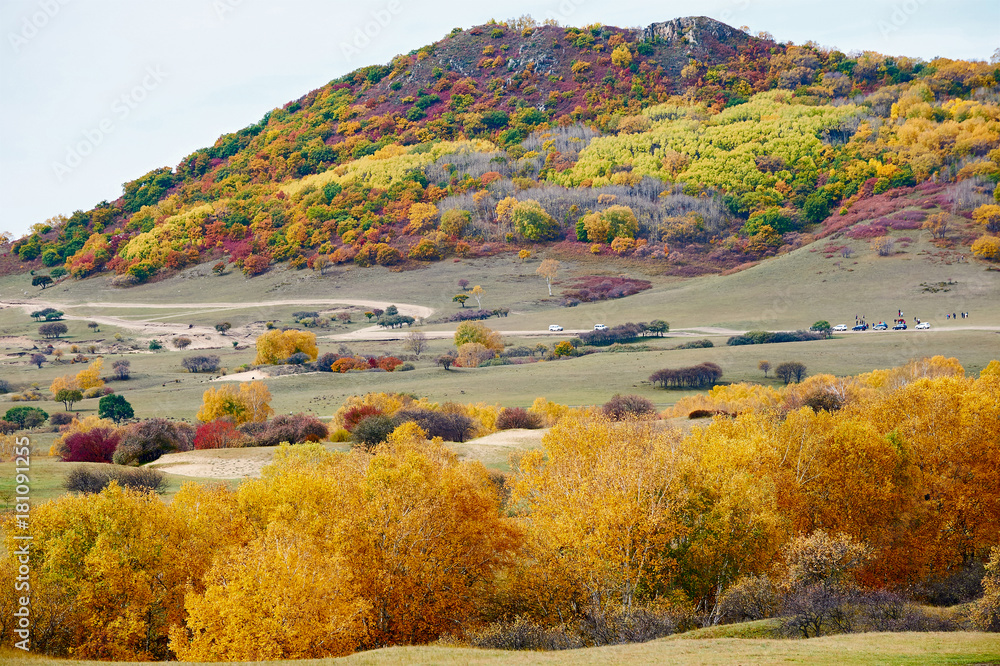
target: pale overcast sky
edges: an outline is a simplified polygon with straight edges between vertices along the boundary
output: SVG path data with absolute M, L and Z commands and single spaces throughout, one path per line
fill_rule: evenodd
M 705 0 L 698 2 L 559 0 L 516 1 L 490 4 L 465 1 L 361 0 L 354 2 L 307 0 L 173 0 L 165 3 L 122 0 L 2 0 L 0 12 L 0 230 L 22 235 L 32 223 L 119 197 L 122 183 L 161 166 L 174 166 L 192 151 L 212 144 L 218 136 L 258 121 L 265 113 L 362 65 L 387 63 L 393 56 L 438 40 L 455 27 L 465 28 L 528 13 L 540 20 L 551 17 L 566 25 L 604 24 L 633 27 L 697 13 L 756 31 L 770 31 L 778 41 L 815 42 L 844 50 L 873 50 L 892 55 L 988 60 L 1000 43 L 1000 3 L 996 0 L 841 0 L 835 3 L 782 0 Z M 374 35 L 361 41 L 358 30 Z

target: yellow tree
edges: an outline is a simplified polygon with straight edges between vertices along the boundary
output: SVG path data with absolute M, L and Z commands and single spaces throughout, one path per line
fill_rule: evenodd
M 410 208 L 409 217 L 410 222 L 405 231 L 406 233 L 415 235 L 423 233 L 433 228 L 438 214 L 438 209 L 434 204 L 426 203 L 414 203 Z
M 468 343 L 478 343 L 491 350 L 496 351 L 503 351 L 504 347 L 504 343 L 501 334 L 489 328 L 481 322 L 464 322 L 460 323 L 456 331 L 454 338 L 455 345 L 459 348 Z
M 217 388 L 209 388 L 203 395 L 203 404 L 197 415 L 198 420 L 206 423 L 222 417 L 230 417 L 236 425 L 248 422 L 263 422 L 274 413 L 270 406 L 271 394 L 265 383 L 260 381 L 240 383 L 238 388 L 230 383 Z
M 55 378 L 49 388 L 50 392 L 54 398 L 61 390 L 79 390 L 79 385 L 75 376 L 71 375 L 64 375 Z
M 307 354 L 312 361 L 318 357 L 318 349 L 316 345 L 316 336 L 312 332 L 290 329 L 285 331 L 275 330 L 268 331 L 257 338 L 256 343 L 257 352 L 254 361 L 256 365 L 281 363 L 294 354 L 299 352 Z
M 100 376 L 100 372 L 103 366 L 103 359 L 99 357 L 91 362 L 86 369 L 80 371 L 76 376 L 76 381 L 78 388 L 82 391 L 92 388 L 103 386 L 104 382 Z
M 973 219 L 978 223 L 983 225 L 987 231 L 995 233 L 1000 232 L 1000 205 L 992 204 L 985 204 L 978 207 L 973 213 Z
M 122 661 L 167 660 L 167 633 L 170 626 L 182 621 L 184 586 L 189 577 L 202 574 L 186 560 L 184 542 L 190 530 L 173 515 L 169 507 L 155 494 L 122 489 L 114 483 L 98 495 L 66 495 L 32 508 L 30 562 L 33 603 L 36 599 L 44 616 L 35 618 L 53 623 L 48 626 L 35 624 L 33 637 L 52 636 L 53 626 L 59 630 L 50 647 L 53 652 L 77 658 Z M 15 540 L 16 529 L 5 529 L 5 559 L 14 562 L 16 549 L 24 543 Z
M 500 512 L 498 498 L 484 467 L 477 463 L 462 463 L 438 442 L 427 442 L 418 427 L 402 426 L 372 455 L 357 451 L 346 454 L 327 452 L 322 446 L 309 444 L 278 448 L 274 463 L 265 469 L 261 478 L 239 486 L 237 502 L 254 536 L 247 544 L 220 557 L 205 579 L 205 591 L 188 593 L 186 631 L 175 631 L 172 646 L 181 659 L 250 659 L 335 656 L 355 649 L 426 642 L 478 618 L 497 572 L 514 558 L 520 539 L 512 521 Z
M 521 519 L 529 540 L 529 557 L 518 574 L 515 593 L 522 597 L 521 603 L 534 614 L 555 621 L 567 621 L 585 604 L 605 610 L 623 609 L 648 601 L 669 589 L 677 567 L 673 545 L 683 541 L 689 530 L 683 523 L 682 511 L 687 502 L 673 434 L 638 421 L 613 422 L 600 418 L 564 417 L 543 440 L 543 449 L 527 453 L 520 462 L 511 504 L 524 508 Z
M 485 290 L 479 285 L 475 285 L 471 291 L 471 295 L 476 299 L 478 308 L 481 309 L 481 300 L 484 294 L 485 294 Z
M 511 222 L 514 208 L 519 202 L 515 197 L 506 197 L 497 203 L 495 210 L 497 220 L 501 222 Z
M 554 259 L 544 259 L 541 263 L 535 273 L 545 278 L 548 288 L 549 297 L 552 295 L 551 283 L 558 273 L 559 265 L 559 261 Z

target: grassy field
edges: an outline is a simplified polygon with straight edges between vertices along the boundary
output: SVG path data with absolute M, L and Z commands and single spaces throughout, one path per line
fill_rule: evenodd
M 339 659 L 257 662 L 262 663 L 315 666 L 330 664 L 385 666 L 407 664 L 492 664 L 517 666 L 531 664 L 573 665 L 600 664 L 674 664 L 682 665 L 763 664 L 805 663 L 819 665 L 889 664 L 896 665 L 976 664 L 1000 663 L 1000 635 L 965 632 L 951 633 L 892 633 L 841 635 L 802 640 L 739 638 L 696 638 L 688 641 L 684 634 L 646 643 L 554 652 L 512 652 L 433 646 L 396 647 L 360 653 Z M 0 661 L 31 664 L 35 666 L 93 666 L 109 663 L 55 659 L 0 651 Z

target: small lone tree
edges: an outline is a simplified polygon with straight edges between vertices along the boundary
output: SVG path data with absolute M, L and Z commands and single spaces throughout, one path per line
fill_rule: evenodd
M 559 267 L 559 261 L 552 259 L 544 259 L 541 263 L 536 271 L 536 274 L 541 276 L 546 280 L 549 296 L 553 295 L 551 285 L 552 281 L 557 275 Z
M 55 400 L 64 404 L 66 411 L 71 410 L 74 403 L 83 399 L 83 394 L 80 390 L 74 389 L 60 389 L 55 396 Z
M 38 275 L 33 277 L 32 282 L 32 286 L 41 286 L 43 290 L 48 286 L 52 284 L 53 282 L 52 278 L 47 275 Z
M 42 324 L 39 328 L 39 333 L 46 338 L 58 338 L 62 335 L 68 332 L 68 328 L 66 324 L 61 322 L 53 322 Z
M 93 332 L 95 332 L 99 330 L 99 324 L 96 322 L 88 322 L 87 326 Z
M 99 402 L 98 414 L 100 418 L 107 418 L 112 420 L 117 424 L 134 416 L 134 411 L 131 405 L 123 396 L 116 394 L 111 394 L 101 398 Z
M 476 299 L 478 308 L 482 310 L 481 301 L 482 298 L 486 291 L 479 285 L 475 285 L 471 291 L 472 296 Z
M 428 345 L 427 335 L 419 331 L 409 332 L 405 339 L 404 347 L 413 353 L 415 358 L 419 359 L 420 354 L 426 350 Z
M 223 322 L 217 323 L 214 327 L 217 332 L 224 334 L 231 328 L 231 324 L 228 322 Z
M 824 334 L 828 338 L 832 336 L 832 326 L 827 320 L 821 320 L 814 323 L 810 328 L 811 331 L 819 332 Z
M 518 256 L 522 264 L 526 260 L 531 257 L 531 251 L 526 249 L 519 250 Z
M 445 370 L 448 371 L 455 360 L 455 356 L 449 354 L 445 354 L 437 358 L 435 362 Z
M 801 382 L 806 373 L 806 366 L 800 362 L 794 361 L 792 362 L 785 362 L 778 365 L 775 369 L 776 376 L 783 380 L 786 385 L 793 381 L 797 382 Z
M 760 360 L 758 366 L 759 369 L 764 372 L 765 378 L 767 377 L 769 372 L 771 368 L 771 363 L 767 360 Z
M 172 340 L 173 345 L 179 349 L 183 349 L 187 347 L 192 343 L 191 339 L 185 336 L 180 336 Z
M 46 360 L 45 356 L 39 353 L 31 354 L 30 363 L 37 366 L 40 370 Z
M 464 308 L 466 302 L 469 298 L 469 296 L 465 294 L 458 294 L 453 297 L 452 301 L 460 303 L 461 307 Z
M 462 278 L 464 279 L 459 279 L 457 283 L 460 288 L 464 291 L 467 290 L 469 284 L 469 280 Z
M 112 366 L 114 374 L 117 379 L 124 381 L 130 379 L 130 361 L 124 359 L 120 359 L 113 362 Z

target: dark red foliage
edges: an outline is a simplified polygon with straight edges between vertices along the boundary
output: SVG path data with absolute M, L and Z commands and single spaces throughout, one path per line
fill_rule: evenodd
M 88 462 L 111 463 L 114 452 L 121 438 L 118 432 L 110 428 L 97 428 L 89 431 L 73 433 L 65 439 L 64 444 L 66 454 L 62 459 L 66 462 Z

